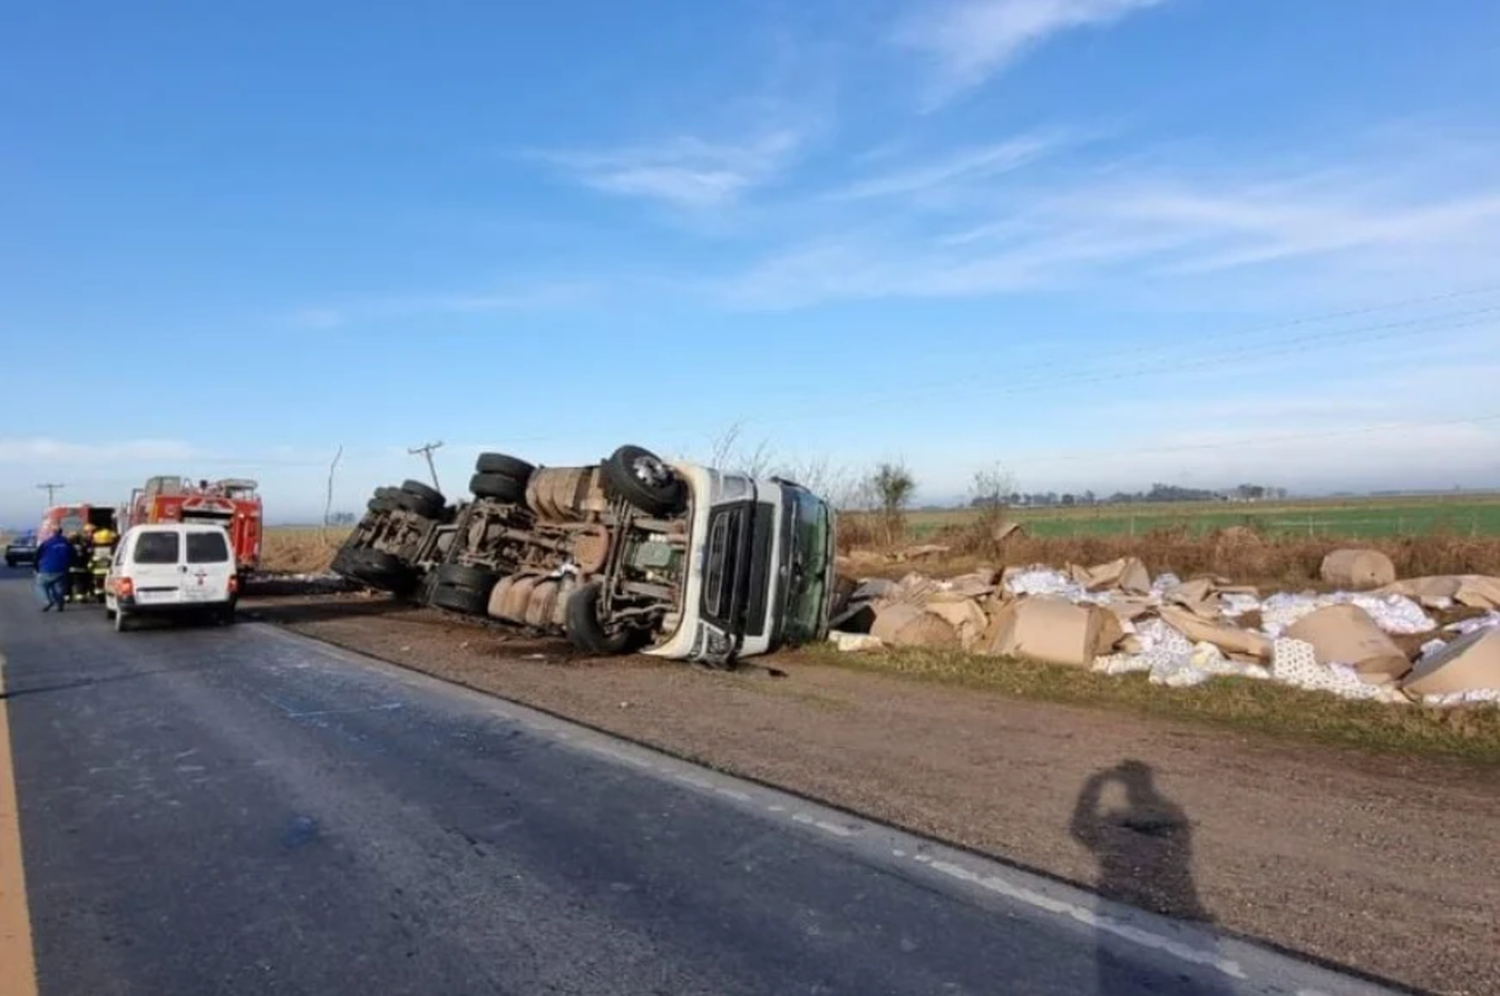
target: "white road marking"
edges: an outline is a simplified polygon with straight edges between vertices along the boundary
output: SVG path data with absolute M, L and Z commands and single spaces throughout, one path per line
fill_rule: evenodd
M 950 862 L 929 860 L 923 862 L 934 870 L 956 879 L 976 885 L 1011 899 L 1054 914 L 1065 915 L 1097 930 L 1112 934 L 1135 943 L 1171 954 L 1181 960 L 1210 967 L 1234 979 L 1247 980 L 1248 976 L 1237 962 L 1219 957 L 1217 953 L 1197 948 L 1101 914 L 1092 909 L 1049 897 L 1007 881 L 997 876 L 982 876 Z

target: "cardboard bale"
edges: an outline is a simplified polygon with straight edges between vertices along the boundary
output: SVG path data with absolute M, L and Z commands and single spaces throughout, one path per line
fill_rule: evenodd
M 1207 643 L 1217 647 L 1230 656 L 1264 662 L 1270 662 L 1274 647 L 1273 641 L 1262 634 L 1228 625 L 1209 622 L 1180 607 L 1164 606 L 1160 611 L 1161 619 L 1195 644 Z
M 947 620 L 916 605 L 898 602 L 880 606 L 870 629 L 870 634 L 891 645 L 954 648 L 959 646 L 958 632 Z
M 1422 660 L 1402 682 L 1401 689 L 1415 695 L 1450 694 L 1481 690 L 1500 690 L 1500 627 L 1485 627 L 1471 632 L 1454 640 L 1443 649 Z
M 1500 577 L 1476 575 L 1466 575 L 1461 577 L 1461 584 L 1453 599 L 1460 604 L 1470 607 L 1494 610 L 1500 609 Z
M 1117 596 L 1111 598 L 1109 602 L 1105 607 L 1116 615 L 1121 622 L 1132 622 L 1152 612 L 1157 607 L 1151 598 L 1144 596 Z
M 944 590 L 948 593 L 960 595 L 964 597 L 977 598 L 987 595 L 995 590 L 998 575 L 994 569 L 983 569 L 949 579 L 945 584 Z
M 1433 576 L 1398 581 L 1378 589 L 1376 593 L 1386 595 L 1398 595 L 1416 600 L 1425 608 L 1440 608 L 1451 604 L 1462 585 L 1462 580 L 1455 576 Z
M 958 636 L 960 644 L 966 650 L 974 649 L 981 640 L 988 626 L 988 617 L 975 599 L 951 592 L 938 594 L 929 598 L 924 606 L 928 612 L 943 619 L 951 625 Z
M 1350 548 L 1333 551 L 1324 558 L 1320 572 L 1323 581 L 1348 590 L 1369 590 L 1392 584 L 1396 581 L 1396 573 L 1394 565 L 1388 556 L 1376 550 Z
M 1052 596 L 1035 596 L 1004 603 L 996 614 L 984 639 L 984 652 L 997 656 L 1021 657 L 1051 663 L 1087 668 L 1092 666 L 1096 658 L 1109 652 L 1125 633 L 1115 614 L 1094 605 L 1076 605 L 1063 598 Z
M 1364 680 L 1372 684 L 1381 684 L 1400 678 L 1411 669 L 1411 663 L 1404 653 L 1365 610 L 1351 604 L 1337 604 L 1321 608 L 1289 627 L 1283 634 L 1284 638 L 1300 640 L 1312 644 L 1317 662 L 1324 665 L 1337 663 L 1353 667 Z
M 1075 582 L 1091 592 L 1114 589 L 1136 594 L 1148 594 L 1151 590 L 1151 578 L 1143 563 L 1137 557 L 1125 557 L 1109 563 L 1085 569 L 1076 565 L 1069 565 L 1069 572 Z
M 1481 575 L 1456 575 L 1452 576 L 1432 576 L 1402 580 L 1378 589 L 1380 594 L 1396 594 L 1417 600 L 1426 608 L 1440 608 L 1456 603 L 1464 606 L 1491 610 L 1500 609 L 1500 578 Z

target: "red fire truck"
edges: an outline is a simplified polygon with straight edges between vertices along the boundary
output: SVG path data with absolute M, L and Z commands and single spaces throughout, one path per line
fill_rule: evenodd
M 148 523 L 177 522 L 210 522 L 222 525 L 229 534 L 239 570 L 245 572 L 257 570 L 260 560 L 262 532 L 262 504 L 256 481 L 236 478 L 195 482 L 181 477 L 161 476 L 148 479 L 144 487 L 134 489 L 122 515 L 122 528 Z

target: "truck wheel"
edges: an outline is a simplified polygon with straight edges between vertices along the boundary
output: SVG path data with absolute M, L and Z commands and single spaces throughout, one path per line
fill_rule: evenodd
M 513 478 L 526 479 L 536 470 L 535 466 L 528 462 L 505 454 L 488 452 L 480 454 L 476 461 L 475 472 L 489 474 L 502 474 Z
M 475 473 L 470 480 L 470 490 L 476 497 L 491 499 L 507 503 L 519 504 L 525 501 L 527 480 L 498 472 Z
M 600 655 L 613 655 L 623 653 L 629 645 L 631 634 L 625 630 L 612 634 L 605 629 L 598 617 L 598 605 L 602 591 L 602 583 L 592 582 L 576 589 L 567 600 L 565 611 L 565 631 L 572 645 L 585 652 Z
M 389 512 L 395 509 L 395 505 L 389 497 L 379 496 L 371 499 L 367 504 L 367 508 L 369 512 L 380 514 Z
M 344 559 L 344 573 L 372 587 L 396 593 L 409 590 L 415 578 L 410 567 L 394 555 L 378 550 L 352 550 Z
M 400 490 L 423 499 L 430 503 L 434 503 L 441 507 L 446 504 L 446 499 L 439 491 L 432 487 L 426 485 L 419 481 L 408 479 L 401 486 Z
M 441 518 L 445 507 L 441 501 L 434 501 L 429 497 L 421 496 L 405 490 L 397 491 L 390 500 L 394 507 L 410 512 L 422 518 L 435 520 Z
M 486 599 L 499 578 L 498 574 L 483 568 L 454 564 L 440 566 L 436 572 L 436 584 L 465 589 L 485 595 Z
M 478 592 L 468 588 L 438 583 L 433 589 L 429 601 L 432 606 L 471 615 L 485 615 L 488 605 L 488 594 Z
M 683 511 L 686 505 L 686 493 L 682 482 L 672 470 L 655 454 L 638 446 L 629 445 L 618 448 L 604 463 L 602 470 L 606 489 L 615 496 L 623 499 L 650 515 L 663 516 L 672 515 Z

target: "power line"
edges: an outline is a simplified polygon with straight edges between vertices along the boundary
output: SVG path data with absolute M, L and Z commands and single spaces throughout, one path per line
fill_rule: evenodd
M 53 506 L 56 492 L 68 485 L 61 483 L 41 483 L 36 485 L 37 489 L 46 490 L 48 494 L 47 503 L 49 508 Z
M 1209 443 L 1183 444 L 1125 448 L 1111 446 L 1106 448 L 1110 454 L 1141 454 L 1204 451 L 1350 436 L 1404 429 L 1425 429 L 1451 426 L 1500 422 L 1500 413 L 1486 415 L 1425 422 L 1396 422 L 1373 424 L 1343 429 L 1218 441 Z M 1021 456 L 1016 462 L 1064 462 L 1099 459 L 1100 450 L 1095 450 L 1033 457 Z

